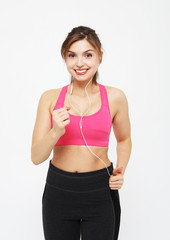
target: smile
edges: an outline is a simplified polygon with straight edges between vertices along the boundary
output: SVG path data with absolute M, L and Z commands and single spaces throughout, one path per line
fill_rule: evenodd
M 88 71 L 88 69 L 80 70 L 76 70 L 75 68 L 75 72 L 79 75 L 83 75 L 87 73 L 86 72 Z

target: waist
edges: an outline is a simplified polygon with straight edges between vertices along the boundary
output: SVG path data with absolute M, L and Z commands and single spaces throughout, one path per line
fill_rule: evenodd
M 49 166 L 46 181 L 47 184 L 52 186 L 53 187 L 62 191 L 79 192 L 91 192 L 104 190 L 108 190 L 109 188 L 109 176 L 105 167 L 101 169 L 93 171 L 85 172 L 69 172 L 56 167 L 52 164 L 50 159 Z M 108 165 L 108 171 L 109 169 L 110 174 L 112 174 L 113 168 L 113 164 L 112 161 L 109 167 Z
M 90 150 L 86 147 L 88 146 L 69 145 L 65 145 L 63 146 L 55 146 L 53 150 L 52 164 L 61 169 L 72 172 L 81 172 L 97 170 L 102 168 L 106 166 L 106 165 L 109 166 L 111 161 L 108 157 L 108 148 L 106 147 L 102 147 L 90 146 Z

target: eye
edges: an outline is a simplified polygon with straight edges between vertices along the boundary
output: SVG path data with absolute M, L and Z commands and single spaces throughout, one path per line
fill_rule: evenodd
M 89 53 L 90 54 L 86 54 L 86 56 L 91 57 L 93 55 Z
M 74 54 L 70 54 L 68 55 L 69 57 L 74 56 Z

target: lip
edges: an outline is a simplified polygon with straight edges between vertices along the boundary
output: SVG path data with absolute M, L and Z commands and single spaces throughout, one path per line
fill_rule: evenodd
M 77 71 L 87 70 L 89 69 L 84 69 L 86 68 L 82 69 L 74 69 L 75 71 L 79 70 Z
M 79 75 L 85 75 L 88 71 L 90 69 L 75 69 L 76 74 Z M 87 71 L 80 73 L 82 72 L 77 72 L 77 70 L 80 71 L 85 70 Z

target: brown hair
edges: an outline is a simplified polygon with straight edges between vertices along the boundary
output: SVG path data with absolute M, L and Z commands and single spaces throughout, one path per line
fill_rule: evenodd
M 99 56 L 103 57 L 102 56 L 101 51 L 102 50 L 102 46 L 97 34 L 96 34 L 95 30 L 92 29 L 88 27 L 84 26 L 80 26 L 73 28 L 68 34 L 61 47 L 61 55 L 64 60 L 66 57 L 67 52 L 72 44 L 77 41 L 84 39 L 86 39 L 98 52 Z M 97 82 L 98 75 L 98 71 L 97 70 L 93 77 L 92 82 L 92 83 L 96 84 Z M 73 78 L 71 75 L 71 80 L 72 82 Z

